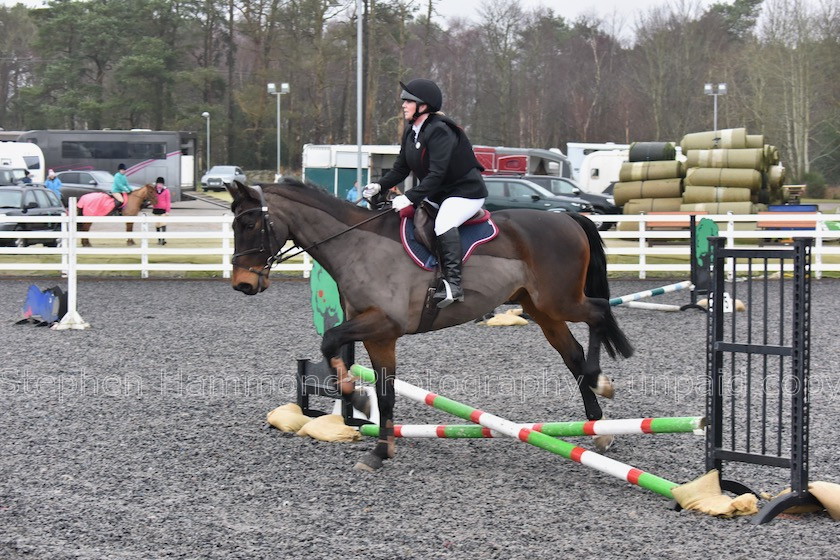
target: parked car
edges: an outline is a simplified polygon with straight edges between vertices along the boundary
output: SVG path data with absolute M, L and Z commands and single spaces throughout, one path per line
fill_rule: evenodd
M 62 216 L 65 212 L 65 208 L 55 193 L 39 185 L 16 185 L 14 186 L 0 186 L 0 215 L 7 216 Z M 43 223 L 26 223 L 0 222 L 0 231 L 60 231 L 61 223 L 57 221 L 47 221 Z M 54 238 L 35 239 L 31 238 L 0 238 L 2 245 L 24 247 L 31 244 L 42 243 L 48 246 L 57 246 L 58 240 Z
M 599 194 L 584 192 L 574 180 L 563 177 L 547 175 L 523 175 L 520 177 L 531 181 L 547 189 L 556 195 L 570 196 L 580 198 L 585 200 L 593 206 L 595 213 L 604 214 L 621 214 L 621 208 L 615 205 L 615 200 L 611 193 L 603 193 Z M 611 222 L 605 222 L 601 227 L 602 230 L 608 229 L 615 224 Z
M 61 194 L 62 202 L 66 207 L 70 197 L 76 197 L 77 199 L 86 194 L 93 192 L 111 192 L 114 181 L 114 175 L 108 171 L 100 170 L 70 170 L 68 171 L 61 171 L 55 174 L 62 181 Z M 129 184 L 132 189 L 136 189 L 139 185 Z
M 225 190 L 225 188 L 232 185 L 234 181 L 238 181 L 244 184 L 247 180 L 245 173 L 240 167 L 228 165 L 214 166 L 205 174 L 201 177 L 200 182 L 203 187 L 207 190 Z
M 17 184 L 18 180 L 17 179 L 14 171 L 12 168 L 3 166 L 4 167 L 0 167 L 0 186 L 8 186 Z
M 527 208 L 561 212 L 593 213 L 594 208 L 585 200 L 553 195 L 550 191 L 528 180 L 513 176 L 486 176 L 484 181 L 488 189 L 488 196 L 485 202 L 485 208 L 491 211 L 507 209 Z

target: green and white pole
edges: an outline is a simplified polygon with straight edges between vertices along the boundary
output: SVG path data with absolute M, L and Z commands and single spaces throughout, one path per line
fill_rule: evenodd
M 620 297 L 613 298 L 609 300 L 610 306 L 616 306 L 650 297 L 692 288 L 693 285 L 691 281 L 684 281 L 654 289 L 639 292 Z
M 517 424 L 519 427 L 536 431 L 552 437 L 561 437 L 673 433 L 686 433 L 701 430 L 705 427 L 705 417 L 667 417 L 663 418 L 617 419 L 590 421 L 578 421 Z M 394 425 L 394 433 L 396 437 L 411 438 L 499 438 L 505 435 L 479 425 L 470 424 L 466 425 Z M 379 426 L 372 424 L 360 426 L 361 435 L 377 437 L 379 433 Z
M 559 455 L 597 470 L 652 491 L 673 500 L 672 490 L 677 484 L 625 464 L 528 428 L 522 428 L 519 424 L 427 391 L 396 378 L 394 387 L 397 394 L 428 405 L 461 418 Z M 375 382 L 376 376 L 374 370 L 355 364 L 350 369 L 352 374 L 370 383 Z

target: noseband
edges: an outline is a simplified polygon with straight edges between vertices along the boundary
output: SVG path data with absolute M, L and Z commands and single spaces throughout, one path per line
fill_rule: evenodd
M 332 235 L 305 248 L 300 248 L 297 244 L 283 252 L 282 247 L 275 251 L 273 247 L 276 243 L 271 216 L 261 187 L 257 185 L 252 187 L 259 195 L 260 206 L 244 210 L 235 215 L 233 221 L 248 213 L 255 212 L 262 212 L 262 219 L 260 231 L 260 243 L 259 247 L 246 250 L 233 255 L 231 263 L 234 268 L 240 268 L 258 276 L 258 290 L 262 291 L 264 279 L 268 278 L 272 266 L 277 262 L 282 262 L 318 246 L 374 219 L 388 214 L 389 210 L 383 211 L 336 234 Z M 260 269 L 237 264 L 237 258 L 252 254 L 265 254 L 269 255 L 264 266 Z

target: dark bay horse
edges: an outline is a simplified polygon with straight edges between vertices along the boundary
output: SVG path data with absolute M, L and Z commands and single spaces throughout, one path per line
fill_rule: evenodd
M 347 342 L 362 342 L 377 373 L 376 391 L 380 416 L 380 440 L 356 465 L 356 469 L 377 470 L 385 459 L 394 457 L 393 417 L 397 338 L 418 332 L 421 310 L 434 273 L 417 267 L 407 256 L 400 240 L 399 216 L 391 210 L 366 210 L 337 198 L 319 188 L 286 178 L 280 183 L 251 188 L 238 183 L 228 189 L 233 198 L 235 250 L 232 288 L 252 296 L 270 287 L 269 271 L 287 240 L 304 249 L 325 268 L 338 284 L 347 321 L 325 332 L 320 350 L 335 370 L 345 399 L 352 398 L 354 385 L 340 354 L 340 347 Z M 436 330 L 470 321 L 509 301 L 519 302 L 540 326 L 546 338 L 559 353 L 579 385 L 587 418 L 594 421 L 603 417 L 596 394 L 612 397 L 612 386 L 600 369 L 600 348 L 602 343 L 611 357 L 632 355 L 633 349 L 616 322 L 610 306 L 605 253 L 597 227 L 584 216 L 533 210 L 510 210 L 492 214 L 500 233 L 494 241 L 479 246 L 462 268 L 465 301 L 442 308 L 429 330 Z M 569 329 L 566 321 L 587 323 L 589 330 L 589 342 L 586 354 Z
M 124 204 L 120 208 L 115 208 L 116 201 L 111 193 L 101 192 L 88 193 L 78 199 L 77 206 L 84 216 L 106 216 L 116 210 L 123 216 L 137 216 L 145 202 L 157 204 L 157 193 L 153 184 L 147 184 L 127 194 Z M 88 232 L 92 224 L 88 222 L 77 222 L 77 231 Z M 89 238 L 84 237 L 82 241 L 82 246 L 87 247 L 91 246 Z M 133 223 L 129 222 L 125 224 L 127 232 L 133 232 Z M 127 245 L 135 245 L 134 239 L 127 239 Z

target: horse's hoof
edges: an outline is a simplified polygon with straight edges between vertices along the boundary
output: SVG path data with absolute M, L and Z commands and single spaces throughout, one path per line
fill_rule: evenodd
M 597 385 L 594 391 L 596 394 L 604 397 L 610 399 L 614 398 L 614 389 L 612 384 L 610 380 L 607 376 L 603 374 L 599 374 L 598 379 Z
M 350 397 L 350 401 L 353 408 L 361 412 L 365 417 L 370 418 L 371 410 L 371 402 L 365 390 L 360 388 L 353 392 Z
M 614 445 L 615 441 L 615 436 L 611 435 L 601 435 L 599 436 L 593 436 L 593 439 L 596 450 L 600 453 L 603 453 L 610 449 Z
M 354 465 L 354 470 L 366 472 L 375 472 L 383 467 L 383 462 L 381 458 L 372 453 L 367 453 Z

